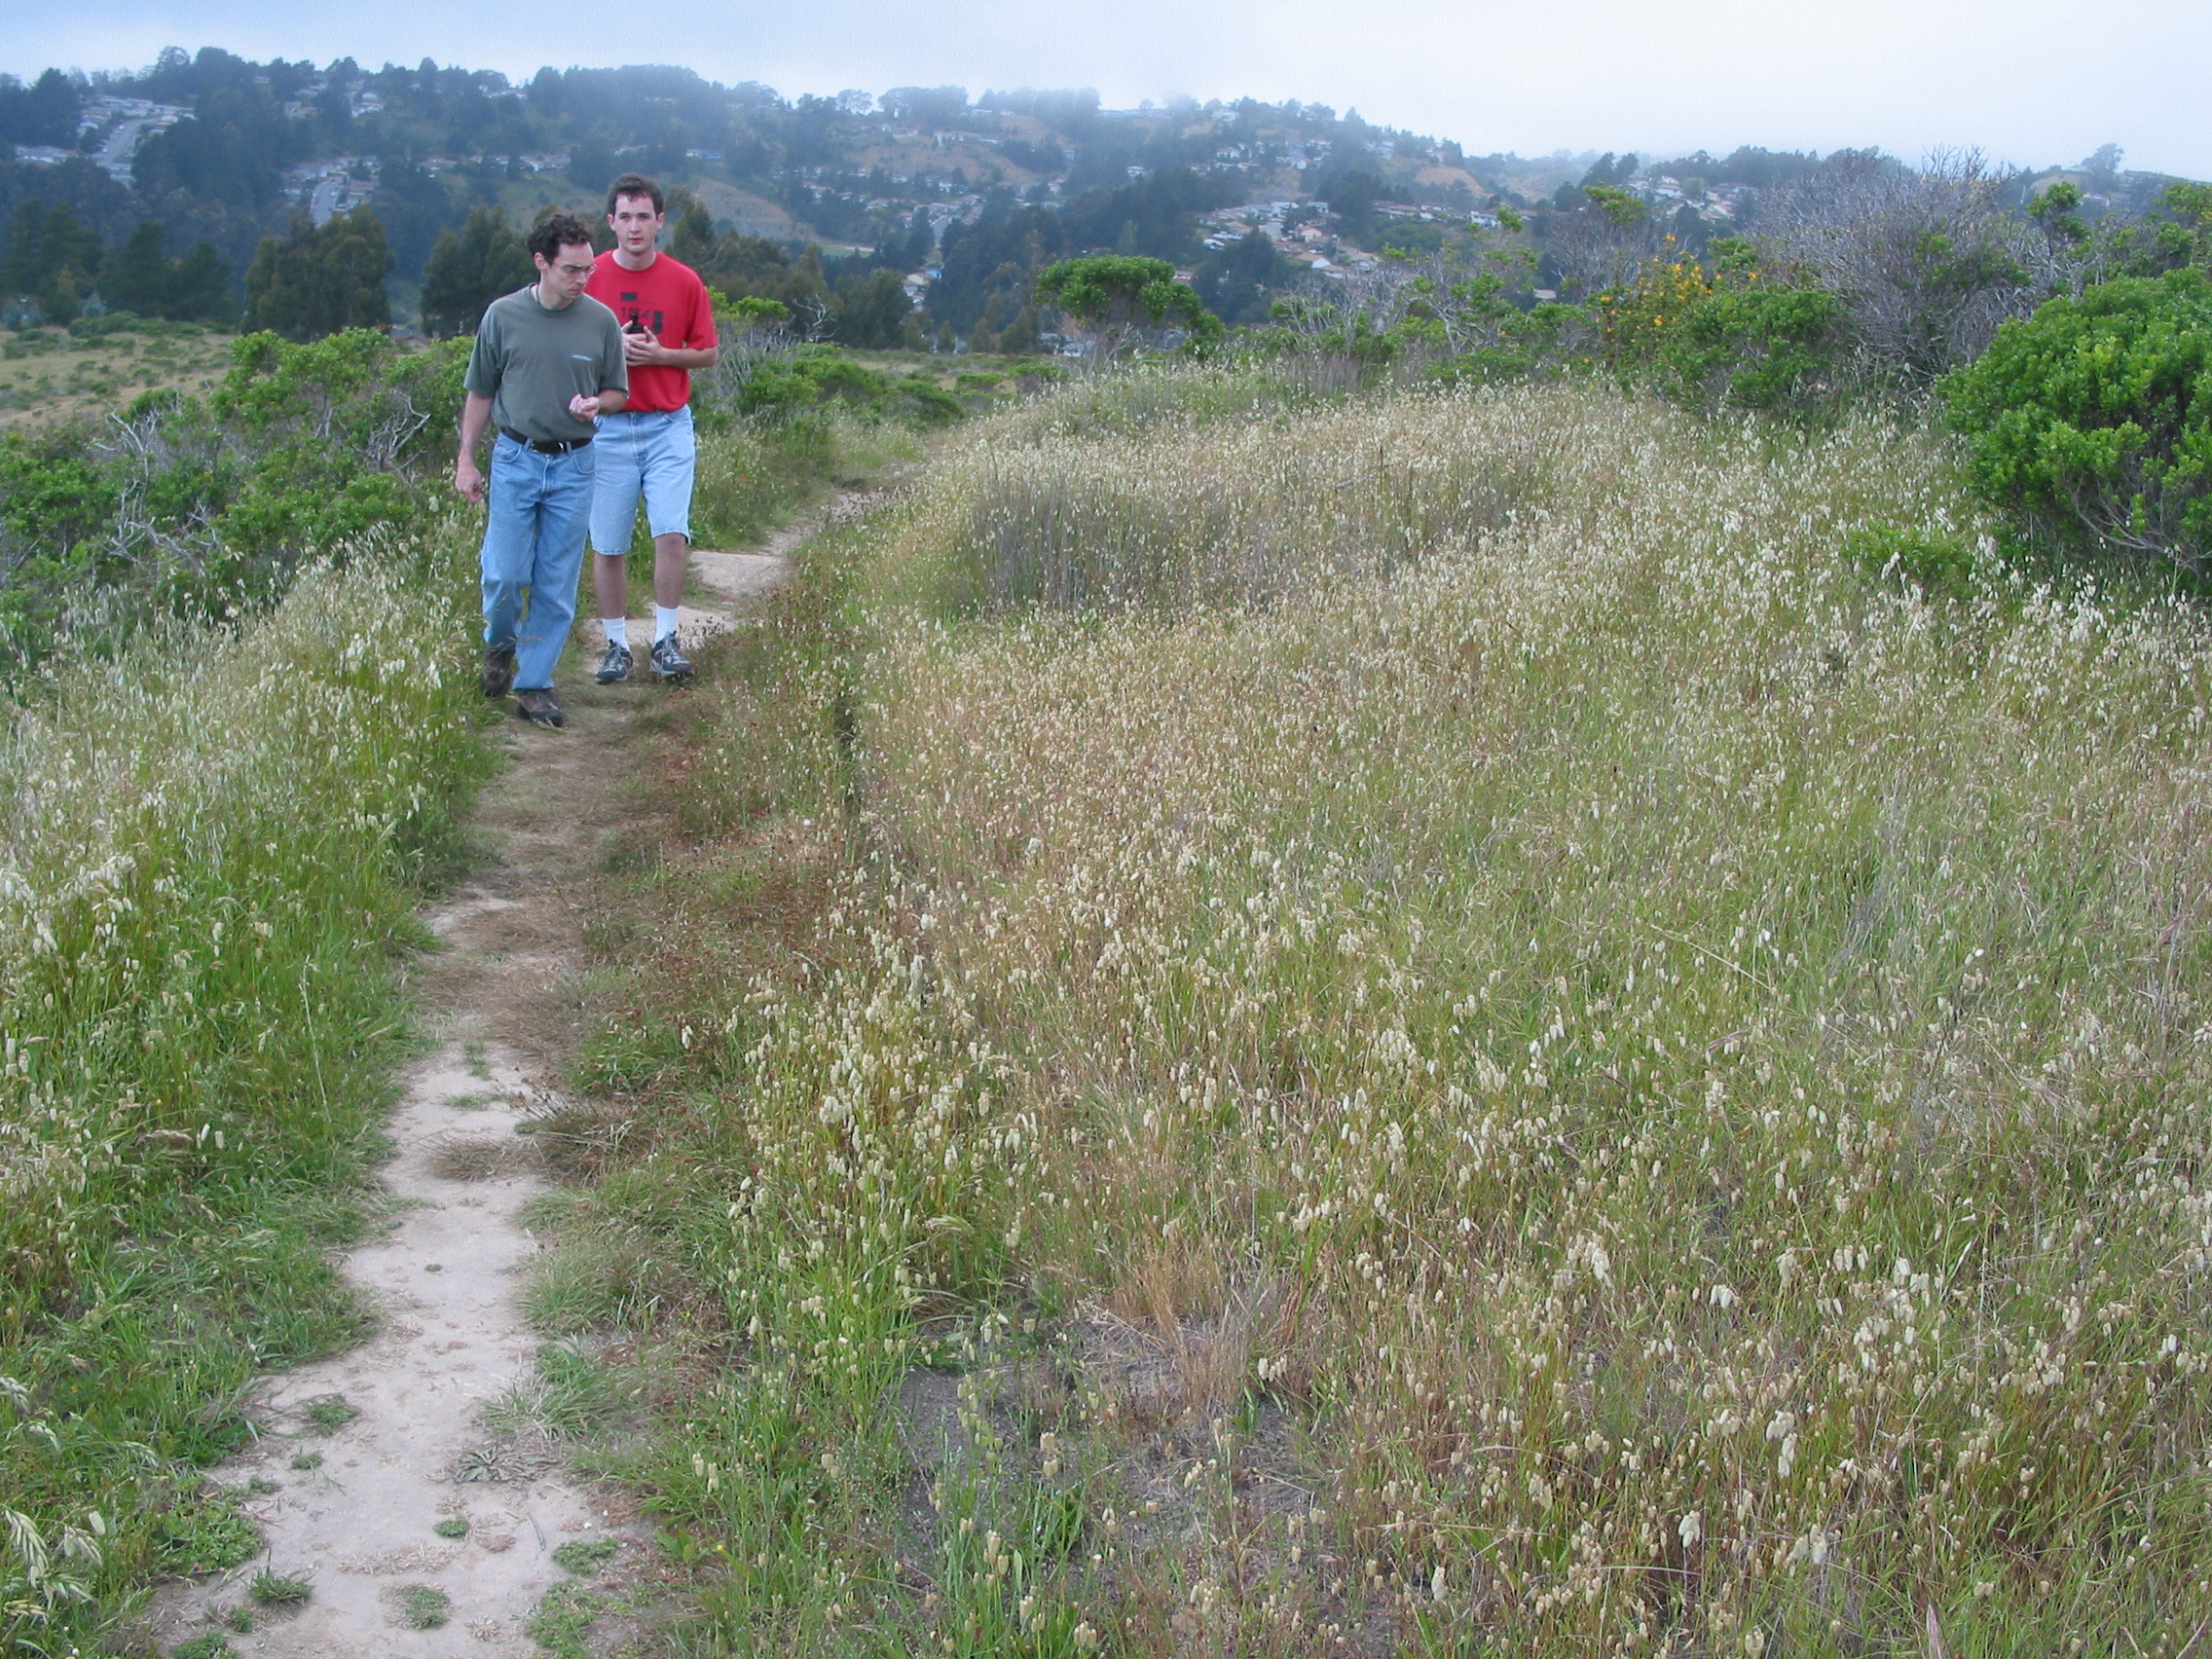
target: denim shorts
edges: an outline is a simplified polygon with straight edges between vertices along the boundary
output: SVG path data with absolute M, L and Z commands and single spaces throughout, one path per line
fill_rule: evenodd
M 598 474 L 590 519 L 590 538 L 593 549 L 603 555 L 624 554 L 630 546 L 638 503 L 642 494 L 651 535 L 690 535 L 689 511 L 694 482 L 696 448 L 692 414 L 688 406 L 670 412 L 621 413 L 601 417 L 596 444 Z

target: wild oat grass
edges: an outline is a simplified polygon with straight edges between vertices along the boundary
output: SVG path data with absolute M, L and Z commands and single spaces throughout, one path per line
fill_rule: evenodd
M 480 770 L 473 683 L 447 666 L 464 656 L 443 552 L 368 545 L 342 568 L 308 571 L 274 612 L 231 629 L 149 631 L 118 663 L 77 668 L 6 715 L 0 763 L 0 1505 L 11 1512 L 0 1557 L 0 1641 L 56 1653 L 114 1612 L 128 1583 L 148 1568 L 164 1508 L 199 1482 L 192 1471 L 247 1434 L 236 1394 L 254 1369 L 320 1351 L 359 1332 L 364 1318 L 327 1262 L 326 1248 L 352 1224 L 345 1190 L 375 1147 L 372 1127 L 398 1035 L 394 946 L 412 940 L 413 877 L 449 829 L 457 797 Z
M 808 843 L 850 860 L 806 957 L 759 973 L 716 1030 L 695 983 L 681 1014 L 695 1075 L 722 1090 L 679 1150 L 609 1190 L 719 1285 L 740 1346 L 648 1478 L 704 1551 L 719 1641 L 780 1651 L 870 1651 L 887 1622 L 951 1652 L 1925 1653 L 1932 1619 L 1947 1653 L 2181 1653 L 2212 1623 L 2208 950 L 2212 655 L 2194 612 L 1983 576 L 1965 601 L 1933 603 L 1846 556 L 1856 537 L 1973 541 L 1947 452 L 1924 436 L 1861 425 L 1816 441 L 1707 427 L 1606 392 L 1556 389 L 1352 402 L 1285 420 L 1055 434 L 1033 413 L 982 433 L 908 507 L 842 556 L 844 645 L 792 647 L 810 718 L 736 709 L 698 779 L 809 776 L 751 793 L 754 814 L 856 806 Z M 909 1451 L 919 1357 L 968 1366 L 940 1452 Z M 922 1340 L 952 1309 L 974 1334 L 957 1354 Z M 920 1468 L 933 1518 L 900 1520 Z

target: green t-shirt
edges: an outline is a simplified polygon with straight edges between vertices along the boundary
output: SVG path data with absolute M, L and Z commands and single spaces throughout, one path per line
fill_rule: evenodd
M 467 391 L 492 398 L 494 424 L 535 440 L 572 440 L 592 437 L 595 426 L 571 415 L 568 406 L 572 395 L 595 395 L 606 389 L 629 389 L 620 324 L 608 307 L 585 294 L 562 310 L 546 310 L 527 287 L 494 301 L 485 311 L 463 381 Z

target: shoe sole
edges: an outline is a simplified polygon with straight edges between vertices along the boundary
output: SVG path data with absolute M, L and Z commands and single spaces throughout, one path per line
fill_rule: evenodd
M 623 682 L 631 679 L 631 673 L 627 671 L 619 674 L 597 673 L 595 677 L 596 682 L 603 685 Z

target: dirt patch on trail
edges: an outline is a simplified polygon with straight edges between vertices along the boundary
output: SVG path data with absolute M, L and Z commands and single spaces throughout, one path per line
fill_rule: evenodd
M 542 1245 L 522 1218 L 549 1182 L 528 1131 L 567 1107 L 555 1081 L 589 1015 L 579 944 L 594 872 L 612 838 L 652 813 L 638 747 L 664 689 L 642 671 L 630 684 L 600 688 L 589 679 L 598 628 L 569 651 L 561 691 L 569 725 L 547 732 L 515 720 L 504 735 L 513 763 L 481 799 L 475 827 L 488 854 L 476 876 L 424 918 L 445 948 L 422 964 L 419 993 L 438 1047 L 403 1076 L 404 1096 L 387 1124 L 396 1154 L 384 1174 L 396 1217 L 384 1235 L 349 1253 L 343 1270 L 383 1311 L 382 1333 L 363 1347 L 269 1379 L 260 1391 L 258 1444 L 214 1471 L 262 1529 L 265 1553 L 231 1572 L 162 1591 L 149 1620 L 163 1649 L 213 1630 L 243 1656 L 533 1655 L 532 1611 L 566 1572 L 554 1558 L 563 1543 L 612 1541 L 612 1557 L 593 1551 L 595 1581 L 641 1558 L 642 1538 L 617 1494 L 575 1478 L 551 1440 L 487 1428 L 484 1407 L 531 1382 L 539 1342 L 517 1305 L 529 1265 Z M 781 579 L 811 525 L 778 535 L 763 554 L 695 552 L 694 571 L 714 603 L 684 611 L 684 646 L 739 624 L 743 609 Z M 309 1582 L 306 1601 L 257 1604 L 253 1582 L 262 1573 Z

